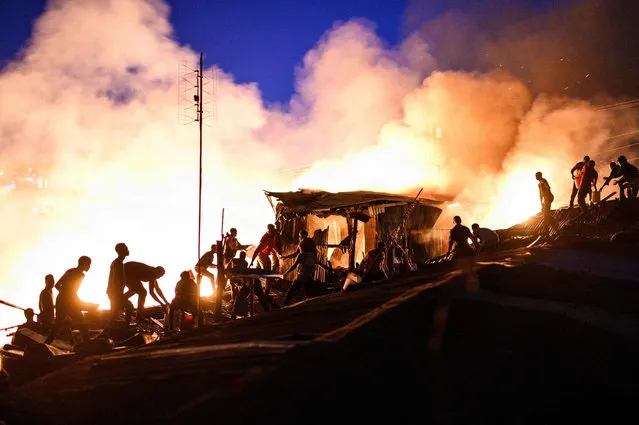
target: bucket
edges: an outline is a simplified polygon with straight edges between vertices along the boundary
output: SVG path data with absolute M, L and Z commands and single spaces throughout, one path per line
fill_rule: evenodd
M 591 196 L 592 194 L 592 203 L 599 203 L 600 201 L 600 197 L 601 191 L 593 190 Z
M 186 312 L 182 313 L 184 314 L 181 326 L 182 331 L 183 330 L 189 330 L 194 328 L 194 316 L 190 313 Z

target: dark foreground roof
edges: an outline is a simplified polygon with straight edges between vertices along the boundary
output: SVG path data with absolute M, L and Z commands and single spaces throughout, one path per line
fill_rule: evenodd
M 220 323 L 202 332 L 179 336 L 127 351 L 92 357 L 16 389 L 10 397 L 0 398 L 0 420 L 5 407 L 7 424 L 133 424 L 186 423 L 246 424 L 267 423 L 290 424 L 309 423 L 432 423 L 437 416 L 459 424 L 494 423 L 617 423 L 635 412 L 637 381 L 632 371 L 638 355 L 637 338 L 606 330 L 608 325 L 620 329 L 627 315 L 636 324 L 637 285 L 594 277 L 586 279 L 535 265 L 528 252 L 506 252 L 486 257 L 491 263 L 479 271 L 482 293 L 455 299 L 448 315 L 441 363 L 430 354 L 429 340 L 435 304 L 450 297 L 449 291 L 464 284 L 460 276 L 448 274 L 449 268 L 421 271 L 406 278 L 375 284 L 357 291 L 331 294 L 249 319 Z
M 277 198 L 286 212 L 300 215 L 313 214 L 344 214 L 348 209 L 348 212 L 367 209 L 374 206 L 378 207 L 411 202 L 416 198 L 409 196 L 368 191 L 339 192 L 335 193 L 329 192 L 303 189 L 296 192 L 264 192 L 268 197 Z M 436 208 L 444 202 L 423 198 L 417 198 L 418 204 Z

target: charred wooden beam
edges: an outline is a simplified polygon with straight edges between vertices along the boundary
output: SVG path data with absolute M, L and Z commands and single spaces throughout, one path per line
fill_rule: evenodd
M 225 268 L 223 257 L 223 244 L 221 240 L 216 242 L 217 254 L 217 287 L 215 297 L 215 320 L 220 322 L 222 313 L 222 304 L 223 292 L 226 285 Z
M 355 264 L 356 244 L 357 236 L 358 222 L 358 218 L 353 216 L 353 223 L 351 233 L 351 240 L 349 258 L 349 271 L 355 271 Z

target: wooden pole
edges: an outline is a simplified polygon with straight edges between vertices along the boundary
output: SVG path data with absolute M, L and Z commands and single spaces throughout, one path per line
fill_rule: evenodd
M 223 255 L 223 244 L 220 239 L 217 243 L 217 288 L 215 296 L 215 320 L 220 322 L 222 315 L 222 302 L 223 292 L 226 285 L 225 270 L 224 260 Z
M 223 208 L 222 207 L 221 224 L 221 237 L 223 241 L 224 239 L 224 213 L 225 209 Z
M 353 217 L 353 222 L 351 234 L 351 243 L 349 257 L 349 271 L 355 271 L 355 264 L 356 244 L 358 228 L 358 219 L 355 217 Z
M 0 304 L 6 305 L 6 306 L 10 307 L 24 311 L 26 309 L 24 308 L 23 308 L 7 301 L 3 300 L 0 299 Z

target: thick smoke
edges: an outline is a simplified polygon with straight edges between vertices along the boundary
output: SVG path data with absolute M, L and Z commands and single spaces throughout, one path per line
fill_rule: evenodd
M 437 58 L 440 68 L 486 71 L 498 68 L 505 70 L 528 86 L 534 96 L 544 93 L 562 94 L 591 100 L 599 95 L 621 97 L 626 96 L 639 97 L 639 82 L 635 76 L 639 63 L 636 53 L 639 49 L 639 40 L 636 36 L 636 24 L 639 19 L 639 4 L 632 0 L 566 0 L 561 2 L 529 0 L 412 0 L 406 11 L 406 28 L 417 32 L 431 47 L 432 54 Z M 432 19 L 433 9 L 444 10 L 439 17 Z
M 358 188 L 398 190 L 422 186 L 432 194 L 454 195 L 458 202 L 446 211 L 439 224 L 448 228 L 448 215 L 462 214 L 466 222 L 478 220 L 486 226 L 505 227 L 534 214 L 539 208 L 534 172 L 543 171 L 553 187 L 558 205 L 566 205 L 572 183 L 567 170 L 585 154 L 590 154 L 598 163 L 600 174 L 608 175 L 607 163 L 625 151 L 614 148 L 632 144 L 638 135 L 636 111 L 631 109 L 611 110 L 603 107 L 639 94 L 633 75 L 636 39 L 630 36 L 635 25 L 637 7 L 627 2 L 608 2 L 597 0 L 564 2 L 560 8 L 553 2 L 542 8 L 524 7 L 522 2 L 429 2 L 414 0 L 407 10 L 407 28 L 413 30 L 405 43 L 419 44 L 428 60 L 414 61 L 409 68 L 424 75 L 423 81 L 402 99 L 400 116 L 386 123 L 378 134 L 377 143 L 351 155 L 339 155 L 316 162 L 313 168 L 295 183 L 301 187 Z M 441 6 L 448 7 L 437 19 L 423 19 Z M 429 64 L 418 69 L 414 62 Z
M 167 274 L 160 283 L 169 295 L 182 270 L 191 268 L 197 259 L 198 191 L 198 125 L 184 125 L 179 118 L 183 105 L 177 100 L 180 63 L 196 64 L 196 54 L 172 40 L 167 7 L 161 2 L 116 0 L 112 1 L 56 1 L 49 4 L 46 12 L 36 23 L 27 49 L 0 75 L 0 91 L 2 167 L 26 172 L 28 168 L 44 176 L 46 188 L 35 193 L 18 190 L 3 194 L 0 239 L 2 262 L 0 273 L 3 299 L 34 308 L 46 273 L 53 273 L 56 279 L 82 255 L 89 255 L 94 261 L 79 294 L 84 298 L 108 306 L 105 294 L 109 263 L 115 257 L 114 244 L 124 240 L 132 251 L 130 259 L 166 267 Z M 217 120 L 209 119 L 205 127 L 202 238 L 202 253 L 219 237 L 221 209 L 225 208 L 225 227 L 238 226 L 242 240 L 255 240 L 273 215 L 260 189 L 278 185 L 273 171 L 283 166 L 277 152 L 255 137 L 254 132 L 265 124 L 266 114 L 256 86 L 234 84 L 231 76 L 217 72 Z M 10 318 L 20 321 L 19 311 Z
M 484 65 L 476 71 L 451 70 L 437 42 L 448 43 L 445 30 L 434 41 L 432 25 L 410 34 L 399 46 L 386 46 L 367 22 L 353 21 L 335 24 L 306 56 L 297 72 L 297 93 L 288 104 L 265 107 L 257 86 L 236 84 L 231 76 L 217 69 L 216 116 L 209 118 L 204 133 L 203 252 L 220 236 L 220 210 L 225 207 L 225 228 L 237 227 L 242 243 L 255 243 L 273 215 L 261 189 L 321 188 L 334 191 L 364 189 L 412 193 L 421 186 L 427 193 L 458 200 L 443 216 L 461 212 L 466 222 L 477 221 L 488 226 L 503 227 L 536 213 L 539 209 L 534 171 L 541 170 L 549 178 L 559 204 L 566 203 L 571 184 L 568 169 L 587 152 L 599 161 L 600 168 L 615 154 L 594 155 L 610 144 L 609 137 L 636 129 L 635 116 L 598 109 L 587 100 L 568 97 L 564 91 L 543 93 L 509 68 Z M 32 167 L 47 178 L 47 188 L 34 194 L 15 191 L 3 195 L 0 235 L 2 298 L 33 308 L 47 272 L 57 278 L 83 254 L 93 257 L 93 265 L 80 292 L 84 299 L 108 306 L 105 293 L 108 269 L 117 241 L 129 244 L 132 259 L 166 267 L 167 275 L 159 282 L 169 297 L 180 271 L 191 268 L 197 258 L 198 147 L 197 126 L 181 123 L 179 63 L 196 63 L 196 53 L 173 40 L 168 7 L 160 1 L 119 0 L 81 1 L 53 1 L 36 24 L 27 48 L 0 75 L 0 145 L 3 168 Z M 3 308 L 0 326 L 19 322 L 20 316 Z M 464 45 L 450 45 L 462 53 Z

